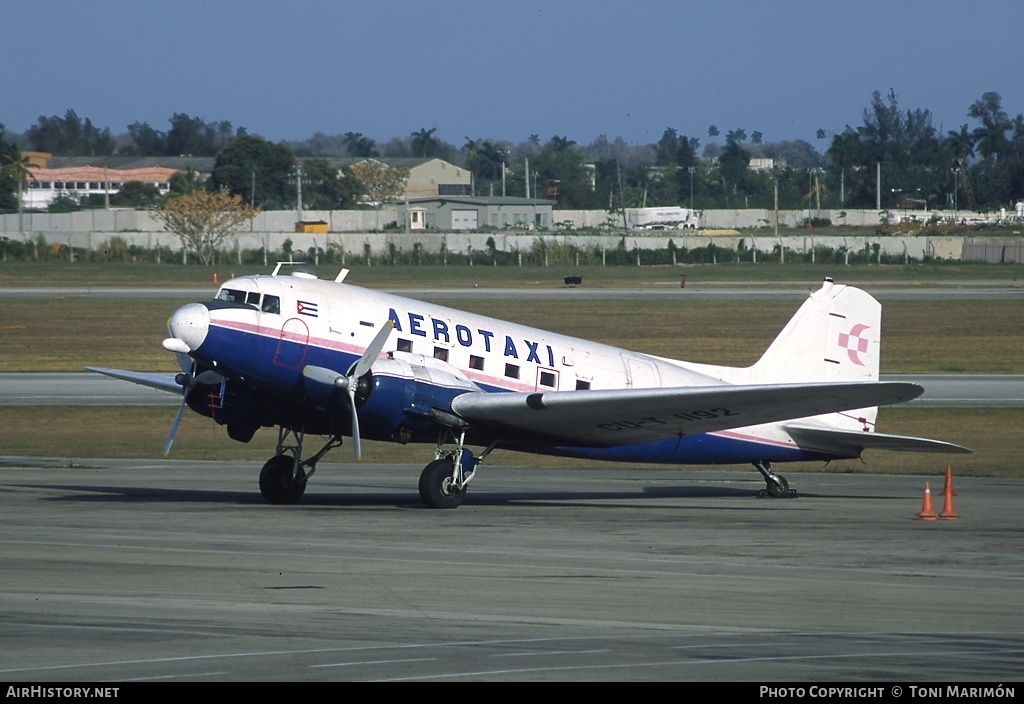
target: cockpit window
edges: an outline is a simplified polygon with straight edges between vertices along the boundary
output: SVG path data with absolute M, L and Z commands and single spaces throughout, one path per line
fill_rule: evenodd
M 245 303 L 258 307 L 259 307 L 260 301 L 260 292 L 249 292 L 246 297 Z
M 234 303 L 246 303 L 246 292 L 234 289 L 222 288 L 216 299 Z
M 266 313 L 276 314 L 280 314 L 280 297 L 268 294 L 263 297 L 263 300 L 261 310 Z

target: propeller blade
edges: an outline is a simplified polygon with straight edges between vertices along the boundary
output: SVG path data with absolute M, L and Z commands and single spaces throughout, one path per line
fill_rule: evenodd
M 359 379 L 370 372 L 372 365 L 377 359 L 394 327 L 394 322 L 387 320 L 348 374 L 346 389 L 348 393 L 352 420 L 352 437 L 354 455 L 357 462 L 361 460 L 361 443 L 355 395 Z
M 164 456 L 168 456 L 170 451 L 185 408 L 188 395 L 197 384 L 215 384 L 223 381 L 224 377 L 218 373 L 212 370 L 208 370 L 196 375 L 194 373 L 194 364 L 192 368 L 188 373 L 187 381 L 182 386 L 182 400 L 173 422 L 164 446 Z M 184 381 L 184 374 L 178 375 Z
M 335 386 L 342 389 L 347 389 L 349 385 L 349 378 L 336 371 L 323 367 L 308 365 L 303 368 L 302 374 L 306 378 L 327 386 Z
M 370 371 L 372 364 L 378 357 L 394 327 L 394 323 L 389 319 L 382 327 L 356 364 L 353 370 L 349 376 L 353 380 L 359 379 Z
M 190 391 L 195 386 L 199 384 L 213 385 L 223 381 L 224 377 L 218 373 L 212 370 L 207 370 L 196 376 L 190 381 L 187 390 Z
M 354 455 L 356 463 L 361 461 L 361 445 L 359 424 L 355 401 L 355 392 L 356 388 L 354 384 L 349 387 L 348 392 L 350 403 L 352 426 L 351 430 Z
M 163 450 L 165 457 L 169 455 L 177 430 L 181 420 L 186 403 L 185 400 L 185 396 L 183 393 L 183 398 L 176 415 L 165 443 Z
M 182 372 L 189 373 L 192 367 L 193 361 L 189 355 L 187 354 L 176 353 L 175 355 L 180 368 Z

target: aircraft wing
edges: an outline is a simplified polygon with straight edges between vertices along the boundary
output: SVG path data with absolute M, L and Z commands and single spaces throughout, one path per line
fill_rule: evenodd
M 901 451 L 961 454 L 973 454 L 972 450 L 955 444 L 924 438 L 868 432 L 860 432 L 794 424 L 786 424 L 785 428 L 798 444 L 812 446 L 816 449 L 841 452 L 853 450 L 857 454 L 864 449 L 879 449 Z
M 452 401 L 452 411 L 468 422 L 488 427 L 500 438 L 541 440 L 581 446 L 610 447 L 671 437 L 704 433 L 855 409 L 905 402 L 923 394 L 923 386 L 904 382 L 852 382 L 846 383 L 773 384 L 741 386 L 733 385 L 697 387 L 516 393 L 466 393 Z
M 121 370 L 86 366 L 87 370 L 105 375 L 114 378 L 138 384 L 159 390 L 181 395 L 183 387 L 175 381 L 175 374 L 164 374 L 136 372 Z

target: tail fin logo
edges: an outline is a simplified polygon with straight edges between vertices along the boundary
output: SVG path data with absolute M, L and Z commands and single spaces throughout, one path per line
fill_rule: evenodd
M 839 333 L 838 338 L 838 342 L 839 346 L 847 350 L 850 361 L 859 366 L 867 366 L 860 356 L 868 352 L 870 341 L 868 337 L 861 337 L 862 333 L 870 327 L 862 324 L 855 324 L 851 329 L 849 333 Z

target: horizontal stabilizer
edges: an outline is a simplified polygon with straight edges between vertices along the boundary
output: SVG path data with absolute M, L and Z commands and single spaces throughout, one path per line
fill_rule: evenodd
M 114 378 L 138 384 L 159 390 L 177 394 L 182 394 L 182 387 L 175 379 L 175 374 L 146 373 L 104 368 L 88 367 L 84 369 Z
M 905 402 L 923 394 L 923 388 L 915 384 L 900 382 L 849 382 L 843 383 L 771 384 L 743 386 L 734 385 L 639 389 L 484 394 L 468 393 L 453 399 L 452 408 L 456 414 L 473 424 L 489 426 L 497 435 L 519 440 L 527 438 L 580 446 L 609 447 L 815 416 L 821 414 Z
M 831 451 L 853 451 L 857 454 L 866 449 L 876 449 L 911 452 L 962 454 L 972 454 L 973 450 L 954 444 L 930 439 L 869 432 L 830 429 L 820 427 L 786 424 L 785 429 L 800 446 L 810 445 L 815 449 Z

